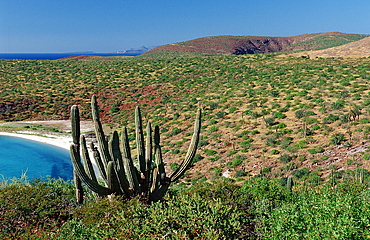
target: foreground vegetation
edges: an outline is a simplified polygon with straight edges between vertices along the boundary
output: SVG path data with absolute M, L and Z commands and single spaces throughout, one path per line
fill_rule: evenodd
M 333 185 L 329 182 L 314 186 L 307 184 L 295 185 L 291 193 L 280 181 L 263 178 L 252 178 L 236 184 L 233 180 L 221 178 L 211 183 L 201 180 L 188 185 L 181 183 L 170 189 L 169 195 L 162 201 L 149 206 L 136 199 L 123 201 L 118 197 L 109 200 L 105 198 L 93 199 L 91 195 L 87 197 L 87 203 L 81 206 L 75 203 L 73 184 L 62 180 L 51 180 L 47 181 L 14 179 L 2 182 L 0 190 L 0 239 L 165 239 L 360 239 L 370 238 L 370 193 L 367 176 L 365 183 L 360 183 L 352 179 Z

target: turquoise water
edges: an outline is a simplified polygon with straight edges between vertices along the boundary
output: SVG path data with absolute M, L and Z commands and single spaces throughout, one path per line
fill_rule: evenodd
M 25 171 L 28 179 L 36 178 L 45 179 L 49 177 L 54 178 L 62 178 L 66 180 L 69 180 L 73 178 L 73 169 L 68 150 L 51 145 L 25 139 L 21 138 L 5 136 L 0 135 L 0 182 L 4 176 L 5 179 L 16 177 L 20 177 Z

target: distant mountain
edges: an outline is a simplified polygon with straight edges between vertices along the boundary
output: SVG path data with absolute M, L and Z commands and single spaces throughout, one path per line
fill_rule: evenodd
M 128 50 L 120 51 L 116 52 L 119 53 L 135 54 L 139 55 L 144 53 L 152 49 L 156 48 L 156 46 L 147 47 L 143 46 L 142 47 L 136 48 L 132 48 Z
M 144 53 L 143 56 L 156 55 L 169 55 L 173 54 L 186 55 L 192 54 L 199 55 L 227 55 L 232 54 L 236 55 L 261 53 L 294 51 L 311 50 L 323 49 L 338 46 L 363 39 L 370 35 L 350 34 L 335 32 L 328 32 L 326 33 L 316 33 L 287 37 L 275 37 L 253 36 L 230 36 L 226 35 L 220 36 L 205 37 L 187 41 L 160 46 Z

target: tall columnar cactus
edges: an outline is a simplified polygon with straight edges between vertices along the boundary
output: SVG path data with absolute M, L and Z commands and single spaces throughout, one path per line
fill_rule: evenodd
M 286 186 L 289 192 L 292 192 L 292 189 L 294 184 L 293 180 L 291 176 L 288 176 L 287 181 L 287 182 Z
M 137 195 L 149 202 L 158 201 L 164 196 L 171 182 L 178 180 L 186 171 L 194 158 L 199 140 L 201 125 L 201 109 L 198 110 L 194 126 L 194 132 L 185 158 L 177 170 L 173 172 L 170 176 L 167 176 L 165 170 L 161 152 L 159 127 L 155 126 L 154 135 L 150 121 L 147 125 L 146 130 L 146 140 L 144 140 L 144 136 L 140 111 L 138 106 L 135 110 L 136 143 L 137 157 L 137 166 L 135 166 L 133 158 L 131 154 L 126 126 L 123 128 L 121 142 L 119 138 L 117 131 L 115 131 L 109 141 L 105 135 L 100 120 L 96 96 L 93 96 L 91 102 L 93 118 L 98 147 L 91 143 L 92 154 L 94 158 L 104 184 L 103 186 L 97 180 L 86 144 L 85 136 L 80 135 L 80 124 L 78 106 L 74 105 L 71 109 L 71 119 L 73 143 L 70 148 L 70 153 L 74 169 L 77 201 L 82 202 L 83 193 L 80 180 L 85 183 L 87 187 L 99 196 L 117 195 L 121 195 L 127 198 Z

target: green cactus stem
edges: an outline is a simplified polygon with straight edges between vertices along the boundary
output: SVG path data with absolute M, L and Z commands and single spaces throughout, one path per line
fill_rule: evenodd
M 79 139 L 80 133 L 80 124 L 79 111 L 78 106 L 74 105 L 71 108 L 71 124 L 72 132 L 73 146 L 77 152 L 79 152 L 80 142 L 79 143 L 80 137 Z M 75 185 L 76 200 L 80 205 L 83 201 L 83 196 L 84 194 L 81 180 L 75 170 L 73 172 L 73 177 Z
M 290 175 L 287 179 L 287 183 L 286 186 L 289 192 L 292 192 L 292 189 L 294 184 L 293 180 L 291 176 Z
M 178 169 L 168 177 L 165 170 L 160 143 L 160 134 L 159 127 L 155 125 L 153 137 L 152 133 L 153 131 L 150 122 L 146 125 L 146 136 L 144 140 L 144 136 L 142 120 L 139 106 L 135 110 L 135 131 L 136 133 L 137 167 L 135 167 L 134 160 L 131 154 L 127 131 L 126 127 L 123 128 L 122 133 L 121 144 L 117 132 L 115 131 L 109 141 L 103 131 L 102 123 L 100 122 L 99 109 L 96 98 L 94 95 L 91 101 L 92 113 L 98 145 L 98 147 L 91 143 L 92 156 L 93 155 L 103 183 L 99 182 L 94 171 L 92 162 L 89 155 L 84 136 L 80 136 L 79 117 L 78 107 L 74 105 L 71 109 L 72 132 L 73 144 L 71 145 L 70 152 L 75 174 L 76 194 L 78 189 L 79 193 L 78 197 L 78 202 L 82 202 L 81 188 L 81 180 L 88 188 L 99 196 L 120 195 L 126 198 L 130 198 L 136 195 L 148 203 L 160 200 L 166 193 L 171 183 L 179 179 L 190 166 L 196 152 L 200 134 L 201 124 L 201 110 L 198 110 L 194 126 L 194 132 L 185 158 Z

